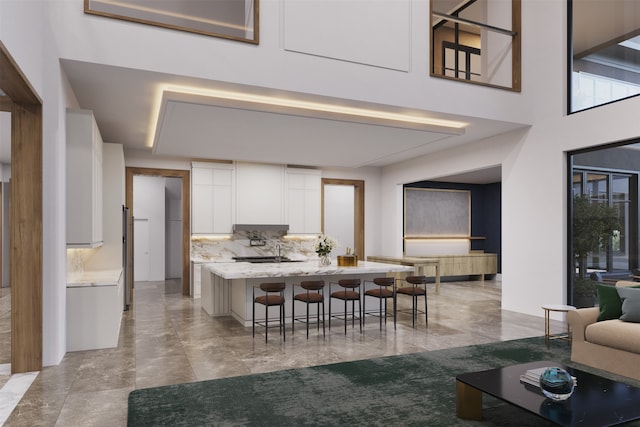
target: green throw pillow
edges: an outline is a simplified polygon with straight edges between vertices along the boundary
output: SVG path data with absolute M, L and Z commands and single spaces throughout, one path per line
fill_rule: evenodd
M 640 290 L 635 287 L 623 287 L 619 288 L 616 288 L 622 302 L 620 320 L 628 322 L 640 323 Z
M 596 284 L 596 289 L 599 301 L 599 309 L 600 311 L 596 321 L 601 321 L 614 319 L 618 319 L 622 314 L 622 301 L 617 291 L 617 288 L 611 285 Z

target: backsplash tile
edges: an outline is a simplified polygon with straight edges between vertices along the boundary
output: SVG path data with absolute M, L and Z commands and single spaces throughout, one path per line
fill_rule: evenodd
M 219 262 L 232 261 L 235 256 L 272 256 L 277 255 L 284 256 L 294 259 L 314 259 L 318 257 L 313 248 L 315 237 L 284 237 L 281 232 L 260 232 L 259 240 L 264 240 L 264 246 L 251 246 L 251 241 L 246 233 L 237 233 L 228 238 L 220 239 L 193 236 L 191 244 L 191 260 L 198 262 Z

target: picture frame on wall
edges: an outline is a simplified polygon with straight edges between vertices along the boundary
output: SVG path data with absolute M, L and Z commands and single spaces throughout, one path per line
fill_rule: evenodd
M 84 0 L 84 13 L 112 18 L 215 37 L 255 44 L 259 44 L 259 0 L 171 0 L 159 2 L 146 0 Z

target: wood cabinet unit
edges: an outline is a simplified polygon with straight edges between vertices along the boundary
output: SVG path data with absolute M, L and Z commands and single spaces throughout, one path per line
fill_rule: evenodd
M 492 253 L 473 252 L 459 255 L 431 255 L 422 257 L 418 256 L 397 257 L 381 256 L 372 256 L 366 257 L 369 261 L 408 265 L 416 265 L 420 264 L 422 260 L 437 260 L 439 264 L 439 269 L 440 277 L 467 276 L 474 276 L 484 281 L 485 275 L 490 275 L 497 274 L 497 255 Z
M 67 132 L 66 157 L 67 165 L 66 169 L 67 207 L 67 247 L 96 247 L 103 244 L 103 174 L 102 167 L 103 141 L 93 114 L 90 110 L 78 110 L 68 109 L 67 114 L 66 134 Z

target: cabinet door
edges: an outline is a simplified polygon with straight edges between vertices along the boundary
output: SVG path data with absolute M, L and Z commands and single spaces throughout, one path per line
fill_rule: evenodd
M 284 224 L 284 165 L 236 163 L 236 223 L 241 224 Z
M 210 163 L 193 163 L 192 168 L 192 234 L 228 234 L 232 232 L 233 215 L 234 209 L 233 203 L 234 171 L 233 165 Z
M 321 180 L 320 171 L 315 170 L 295 169 L 289 168 L 287 171 L 287 221 L 290 228 L 288 233 L 295 234 L 318 234 L 321 230 Z
M 68 110 L 66 130 L 67 136 L 66 150 L 67 168 L 66 174 L 67 200 L 67 245 L 71 247 L 93 247 L 100 246 L 103 242 L 103 195 L 102 150 L 103 142 L 92 112 L 88 110 Z

